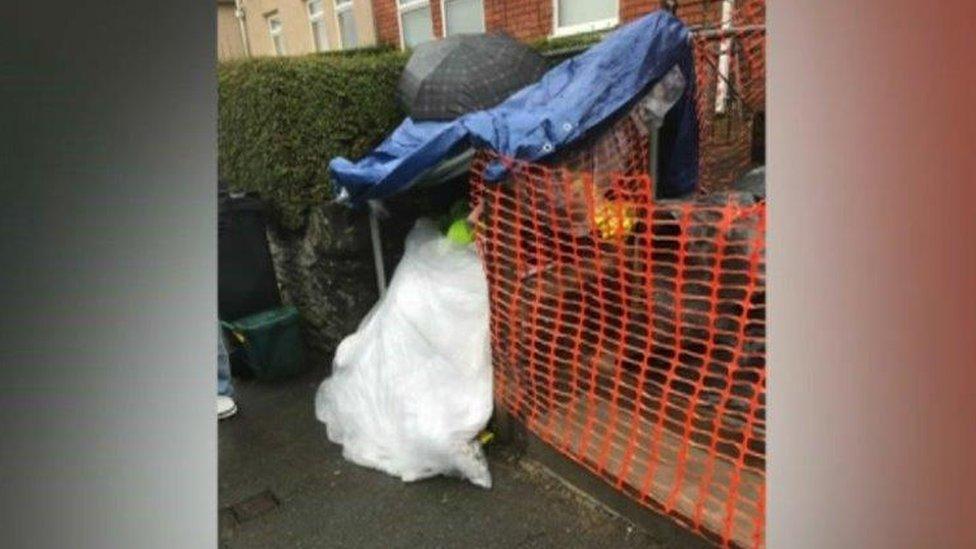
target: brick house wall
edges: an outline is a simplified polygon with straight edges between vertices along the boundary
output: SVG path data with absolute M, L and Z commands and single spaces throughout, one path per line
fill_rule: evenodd
M 518 0 L 484 0 L 485 14 L 485 23 L 487 31 L 504 31 L 515 38 L 525 41 L 534 40 L 548 36 L 552 32 L 553 12 L 553 4 L 551 0 L 522 1 Z
M 660 0 L 619 0 L 619 16 L 622 23 L 630 21 L 661 7 L 662 3 Z
M 444 28 L 443 26 L 441 0 L 430 0 L 433 32 L 435 37 L 444 37 Z
M 489 32 L 499 30 L 504 31 L 521 40 L 532 40 L 544 37 L 550 33 L 552 25 L 552 0 L 483 0 L 484 9 L 485 27 Z M 372 0 L 378 43 L 400 46 L 399 16 L 396 0 Z M 441 0 L 430 0 L 433 35 L 439 38 L 444 36 L 444 30 L 442 16 Z
M 232 0 L 224 0 L 217 3 L 217 57 L 219 61 L 244 57 L 245 51 L 243 40 L 240 33 L 239 24 L 235 14 L 235 5 Z
M 272 56 L 276 54 L 269 32 L 267 15 L 275 13 L 282 26 L 282 37 L 287 55 L 300 55 L 315 52 L 315 42 L 305 0 L 242 0 L 241 6 L 244 17 L 244 25 L 251 56 Z M 217 51 L 219 60 L 245 57 L 247 53 L 242 37 L 234 0 L 217 0 Z M 375 28 L 372 12 L 373 0 L 352 0 L 352 10 L 359 46 L 369 46 L 376 43 Z M 322 4 L 326 49 L 337 50 L 342 48 L 334 0 L 326 0 Z
M 689 26 L 708 25 L 715 25 L 721 22 L 722 1 L 718 0 L 683 0 L 676 2 L 676 7 L 675 14 Z
M 376 30 L 377 41 L 382 44 L 395 45 L 399 45 L 399 31 L 398 14 L 396 0 L 372 0 L 373 13 Z
M 708 25 L 714 25 L 721 21 L 722 0 L 620 0 L 620 22 L 627 22 L 646 14 L 655 9 L 673 7 L 676 15 L 689 26 Z
M 549 37 L 553 32 L 553 0 L 483 0 L 486 31 L 503 31 L 520 40 L 531 41 Z M 721 16 L 721 0 L 618 0 L 619 10 L 618 16 L 621 23 L 631 21 L 652 11 L 673 4 L 678 17 L 691 26 L 717 23 Z M 400 45 L 399 23 L 397 0 L 371 0 L 378 42 L 396 46 Z M 429 0 L 434 37 L 444 37 L 441 0 Z
M 530 41 L 548 36 L 552 29 L 553 5 L 552 0 L 483 0 L 485 26 L 487 31 L 503 31 L 520 40 Z M 396 0 L 372 0 L 378 43 L 400 46 L 399 19 Z M 444 36 L 442 16 L 441 0 L 430 0 L 433 35 L 439 38 Z

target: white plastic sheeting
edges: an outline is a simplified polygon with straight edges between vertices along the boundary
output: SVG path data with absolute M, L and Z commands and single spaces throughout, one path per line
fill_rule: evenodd
M 491 487 L 491 477 L 480 444 L 473 440 L 489 421 L 492 409 L 491 365 L 489 342 L 487 285 L 480 258 L 472 246 L 463 247 L 444 238 L 429 219 L 419 220 L 407 238 L 404 253 L 386 294 L 366 317 L 356 332 L 342 341 L 337 350 L 332 375 L 321 384 L 315 399 L 316 417 L 327 425 L 328 439 L 343 446 L 343 456 L 349 461 L 386 472 L 408 482 L 442 474 L 461 476 L 481 487 Z

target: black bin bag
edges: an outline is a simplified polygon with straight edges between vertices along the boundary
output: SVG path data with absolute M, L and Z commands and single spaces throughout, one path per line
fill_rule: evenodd
M 266 219 L 262 202 L 254 196 L 230 194 L 222 184 L 218 194 L 218 312 L 220 320 L 232 322 L 247 316 L 280 307 L 281 302 L 266 234 Z

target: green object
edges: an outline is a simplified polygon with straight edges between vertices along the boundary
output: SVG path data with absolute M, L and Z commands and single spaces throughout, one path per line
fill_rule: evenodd
M 463 200 L 453 203 L 447 214 L 440 216 L 437 220 L 439 231 L 451 238 L 451 230 L 456 230 L 455 237 L 461 237 L 463 233 L 461 228 L 453 229 L 460 221 L 465 221 L 470 212 L 467 202 Z
M 291 229 L 303 228 L 308 211 L 334 199 L 328 169 L 328 160 L 335 157 L 360 158 L 369 152 L 403 121 L 404 115 L 396 100 L 396 90 L 408 53 L 382 48 L 362 51 L 280 57 L 265 57 L 221 62 L 217 69 L 218 115 L 218 176 L 236 190 L 257 192 L 270 206 L 275 220 Z
M 486 430 L 482 430 L 476 438 L 481 445 L 485 446 L 491 442 L 495 437 L 494 433 L 490 431 Z
M 474 233 L 465 219 L 457 219 L 449 228 L 446 237 L 457 243 L 465 245 L 470 244 L 474 239 Z
M 595 32 L 552 38 L 543 38 L 530 43 L 529 46 L 538 52 L 543 55 L 571 50 L 583 50 L 602 40 L 607 33 L 606 31 L 595 31 Z
M 300 327 L 300 317 L 298 311 L 292 306 L 286 306 L 245 317 L 233 322 L 220 322 L 223 326 L 230 330 L 240 347 L 244 350 L 249 368 L 258 379 L 267 380 L 281 379 L 294 376 L 305 371 L 303 344 Z

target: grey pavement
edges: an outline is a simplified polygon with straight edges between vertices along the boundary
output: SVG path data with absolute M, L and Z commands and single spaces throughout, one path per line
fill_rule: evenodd
M 325 427 L 314 418 L 313 396 L 325 370 L 315 370 L 297 379 L 275 383 L 235 380 L 239 414 L 219 423 L 219 515 L 221 548 L 405 548 L 542 547 L 579 548 L 674 547 L 581 497 L 533 462 L 519 458 L 502 445 L 489 445 L 489 459 L 494 485 L 489 491 L 456 479 L 442 477 L 409 484 L 379 472 L 353 465 L 341 458 L 341 448 L 327 441 Z

